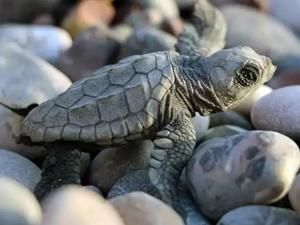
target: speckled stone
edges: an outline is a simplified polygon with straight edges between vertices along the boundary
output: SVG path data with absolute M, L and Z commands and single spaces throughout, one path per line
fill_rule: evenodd
M 4 44 L 10 42 L 16 43 L 20 47 L 45 60 L 53 64 L 59 57 L 62 53 L 70 48 L 72 44 L 72 40 L 69 34 L 64 30 L 58 27 L 46 25 L 16 24 L 5 24 L 0 26 L 0 44 Z
M 182 219 L 176 211 L 158 199 L 157 199 L 152 196 L 142 192 L 135 192 L 124 195 L 116 197 L 108 201 L 115 207 L 126 225 L 136 224 L 143 225 L 185 225 Z
M 195 153 L 189 162 L 186 171 L 188 186 L 200 210 L 204 215 L 209 217 L 214 220 L 220 219 L 223 215 L 231 210 L 241 206 L 256 204 L 268 204 L 279 200 L 287 194 L 300 167 L 300 155 L 299 148 L 296 143 L 289 138 L 276 132 L 266 131 L 249 131 L 242 134 L 232 136 L 225 138 L 217 138 L 206 141 L 196 148 Z
M 0 75 L 1 79 L 0 86 L 0 98 L 15 104 L 22 104 L 26 106 L 35 103 L 39 104 L 54 97 L 63 92 L 71 85 L 71 81 L 62 73 L 48 63 L 27 52 L 12 44 L 8 44 L 0 46 Z M 10 110 L 0 106 L 0 148 L 11 150 L 29 158 L 44 157 L 47 149 L 39 147 L 33 147 L 22 145 L 17 145 L 15 142 L 15 138 L 19 136 L 19 131 L 20 125 L 24 118 L 17 115 Z
M 201 142 L 202 142 L 215 138 L 227 137 L 232 136 L 237 134 L 241 134 L 245 132 L 247 132 L 248 131 L 244 129 L 236 126 L 228 125 L 222 125 L 224 126 L 219 126 L 211 128 L 208 130 L 201 140 Z
M 237 112 L 243 115 L 248 116 L 250 115 L 251 111 L 252 108 L 255 103 L 256 102 L 261 98 L 266 95 L 272 92 L 273 90 L 272 88 L 266 85 L 262 85 L 255 93 L 250 96 L 244 101 L 232 109 L 232 110 Z
M 240 127 L 247 130 L 252 130 L 253 128 L 250 122 L 245 117 L 238 113 L 233 111 L 224 111 L 226 112 L 222 112 L 210 115 L 210 123 L 209 128 L 215 127 L 223 125 L 231 125 L 235 126 Z
M 16 182 L 8 178 L 1 177 L 2 175 L 0 174 L 0 224 L 3 225 L 40 225 L 42 218 L 42 211 L 40 206 L 37 200 L 34 196 L 28 189 Z M 1 155 L 0 158 L 1 161 Z
M 85 188 L 74 186 L 66 186 L 61 188 L 47 196 L 45 200 L 43 200 L 42 205 L 44 216 L 42 225 L 93 225 L 97 224 L 106 225 L 125 225 L 119 215 L 116 209 L 107 201 L 101 196 L 93 191 L 89 190 Z
M 195 130 L 196 134 L 196 143 L 199 144 L 201 140 L 206 133 L 208 129 L 210 122 L 210 117 L 208 116 L 202 116 L 198 113 L 196 113 L 195 118 L 194 116 L 191 120 Z
M 237 4 L 231 4 L 229 5 L 225 5 L 221 7 L 223 13 L 227 24 L 226 48 L 235 47 L 233 46 L 239 45 L 252 47 L 257 53 L 268 56 L 272 59 L 280 56 L 292 54 L 300 55 L 300 41 L 289 28 L 271 16 L 267 14 L 243 5 Z
M 299 141 L 300 139 L 300 118 L 299 114 L 300 108 L 300 102 L 298 97 L 300 96 L 300 85 L 296 85 L 278 89 L 260 99 L 256 103 L 253 107 L 251 113 L 251 118 L 252 122 L 256 129 L 263 130 L 267 130 L 276 131 L 285 135 L 286 135 L 294 140 Z
M 102 192 L 107 193 L 116 182 L 122 177 L 126 174 L 132 171 L 142 169 L 146 169 L 148 166 L 148 161 L 150 157 L 150 150 L 154 148 L 153 142 L 149 140 L 144 141 L 130 144 L 121 147 L 115 148 L 110 148 L 100 152 L 95 158 L 92 163 L 90 171 L 90 184 L 97 186 Z
M 36 184 L 37 184 L 41 177 L 41 171 L 34 163 L 20 155 L 10 151 L 6 150 L 0 149 L 0 176 L 8 177 L 9 178 L 21 184 L 30 190 L 33 191 L 34 188 Z
M 299 215 L 300 213 L 300 175 L 299 173 L 296 177 L 290 190 L 289 189 L 288 197 L 292 207 Z
M 300 225 L 300 216 L 295 213 L 294 211 L 287 209 L 271 207 L 267 206 L 254 205 L 252 206 L 248 206 L 240 207 L 229 212 L 221 218 L 217 225 L 274 225 Z

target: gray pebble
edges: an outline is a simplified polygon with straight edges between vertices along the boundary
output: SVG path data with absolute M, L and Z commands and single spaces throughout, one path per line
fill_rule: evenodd
M 11 178 L 11 179 L 16 181 L 24 186 L 30 190 L 33 191 L 35 186 L 38 182 L 40 179 L 41 175 L 41 171 L 34 163 L 20 155 L 16 153 L 9 151 L 0 149 L 0 176 Z

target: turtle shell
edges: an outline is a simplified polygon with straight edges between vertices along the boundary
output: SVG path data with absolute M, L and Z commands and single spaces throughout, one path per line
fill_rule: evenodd
M 158 52 L 142 55 L 130 56 L 120 61 L 116 64 L 106 66 L 98 70 L 90 77 L 77 81 L 64 92 L 59 95 L 54 99 L 45 102 L 30 112 L 21 125 L 21 136 L 26 136 L 30 137 L 32 142 L 51 142 L 60 140 L 69 141 L 94 142 L 100 145 L 105 144 L 125 142 L 128 140 L 141 139 L 143 132 L 150 129 L 154 125 L 157 120 L 160 104 L 163 98 L 168 92 L 174 83 L 175 78 L 170 63 L 170 52 Z

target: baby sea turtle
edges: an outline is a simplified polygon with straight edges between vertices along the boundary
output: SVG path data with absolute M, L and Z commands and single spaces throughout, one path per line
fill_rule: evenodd
M 90 151 L 98 146 L 120 145 L 129 142 L 145 139 L 153 139 L 155 147 L 151 153 L 148 171 L 150 183 L 159 194 L 161 199 L 169 204 L 173 203 L 181 172 L 192 155 L 195 147 L 195 131 L 190 119 L 197 112 L 204 116 L 232 108 L 250 95 L 271 78 L 276 68 L 269 58 L 257 54 L 250 47 L 238 47 L 220 51 L 209 56 L 195 55 L 196 56 L 181 55 L 174 51 L 165 51 L 127 57 L 116 64 L 106 66 L 98 70 L 90 77 L 79 80 L 58 96 L 37 106 L 29 106 L 30 111 L 21 124 L 18 142 L 30 145 L 41 145 L 47 147 L 49 152 L 43 165 L 42 177 L 35 189 L 36 196 L 40 199 L 49 192 L 66 184 L 80 184 L 79 172 L 81 151 Z M 16 112 L 24 107 L 12 106 L 4 101 L 3 105 Z M 22 112 L 26 114 L 25 108 Z

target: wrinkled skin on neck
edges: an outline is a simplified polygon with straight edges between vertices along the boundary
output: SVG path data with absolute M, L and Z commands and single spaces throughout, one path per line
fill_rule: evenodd
M 192 57 L 182 56 L 176 56 L 172 58 L 172 62 L 176 79 L 176 91 L 183 102 L 188 102 L 190 105 L 187 106 L 192 116 L 195 112 L 199 112 L 203 116 L 209 115 L 223 110 L 225 107 L 216 94 L 213 87 L 209 76 L 211 68 L 205 65 L 205 57 L 199 56 Z
M 238 46 L 234 48 L 220 51 L 208 57 L 200 56 L 196 56 L 192 57 L 176 55 L 171 56 L 171 60 L 176 78 L 176 91 L 178 95 L 186 104 L 191 113 L 198 112 L 203 116 L 209 115 L 214 113 L 231 109 L 251 95 L 264 83 L 271 79 L 276 69 L 269 58 L 259 55 L 250 48 Z

